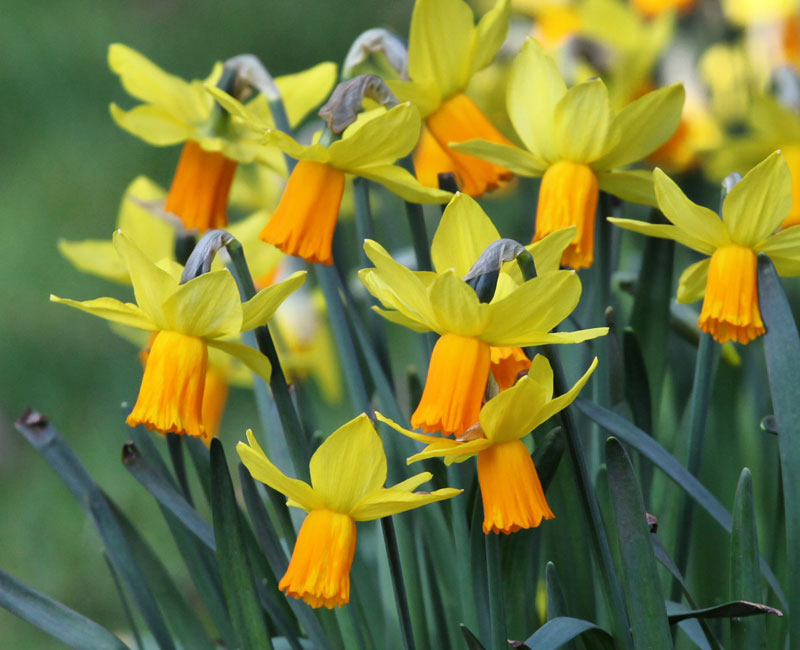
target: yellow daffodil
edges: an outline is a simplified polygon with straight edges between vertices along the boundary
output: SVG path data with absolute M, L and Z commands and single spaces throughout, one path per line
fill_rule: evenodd
M 420 434 L 403 428 L 380 414 L 376 414 L 377 418 L 410 438 L 427 444 L 425 449 L 408 459 L 409 463 L 432 457 L 443 457 L 446 463 L 461 462 L 473 456 L 478 455 L 478 476 L 484 508 L 483 531 L 508 534 L 524 528 L 536 527 L 545 519 L 553 519 L 554 515 L 548 505 L 532 460 L 522 439 L 542 423 L 572 403 L 596 367 L 597 359 L 593 361 L 589 369 L 566 394 L 553 399 L 553 372 L 545 357 L 538 355 L 532 361 L 529 372 L 514 385 L 486 402 L 480 411 L 478 425 L 467 431 L 461 438 L 453 439 Z
M 630 0 L 630 3 L 638 12 L 647 17 L 653 17 L 658 16 L 666 12 L 677 10 L 683 13 L 691 9 L 694 4 L 695 0 Z
M 179 217 L 187 229 L 202 231 L 226 226 L 227 221 L 226 211 L 230 187 L 238 163 L 259 162 L 285 172 L 285 164 L 279 151 L 264 145 L 248 126 L 226 118 L 204 86 L 204 82 L 197 80 L 188 82 L 165 72 L 139 53 L 122 44 L 114 44 L 109 47 L 108 62 L 113 72 L 118 75 L 127 92 L 145 103 L 126 111 L 112 103 L 110 113 L 119 126 L 153 145 L 162 146 L 185 143 L 166 202 L 166 211 Z M 304 72 L 274 80 L 283 96 L 290 123 L 296 124 L 327 95 L 335 80 L 336 70 L 333 63 L 322 63 Z M 267 99 L 260 94 L 248 102 L 248 109 L 263 121 L 273 123 Z M 205 83 L 216 84 L 222 77 L 223 65 L 217 62 Z
M 211 271 L 180 285 L 180 266 L 167 260 L 155 265 L 121 231 L 114 234 L 115 248 L 128 269 L 137 304 L 125 303 L 108 297 L 82 302 L 50 296 L 52 301 L 59 302 L 111 321 L 157 334 L 152 342 L 137 402 L 126 422 L 131 426 L 141 424 L 164 433 L 172 432 L 197 436 L 205 434 L 201 411 L 208 360 L 207 347 L 217 348 L 237 358 L 259 375 L 269 380 L 271 369 L 267 358 L 253 348 L 226 339 L 264 324 L 283 300 L 305 281 L 305 272 L 299 272 L 281 283 L 261 291 L 249 301 L 241 303 L 236 283 L 229 271 Z
M 356 522 L 373 520 L 402 512 L 431 503 L 456 496 L 461 490 L 446 488 L 427 493 L 414 493 L 415 489 L 433 476 L 426 471 L 388 488 L 383 487 L 387 477 L 387 462 L 381 440 L 368 417 L 363 413 L 331 434 L 314 453 L 310 461 L 311 484 L 287 477 L 267 458 L 251 431 L 247 431 L 248 444 L 240 442 L 237 446 L 238 455 L 253 477 L 287 496 L 287 504 L 309 512 L 302 525 L 286 572 L 279 582 L 278 588 L 294 598 L 302 599 L 311 606 L 333 608 L 349 602 L 350 584 L 349 573 L 356 547 Z
M 724 198 L 721 220 L 714 212 L 688 200 L 677 185 L 658 169 L 654 171 L 655 189 L 660 209 L 673 225 L 650 224 L 628 219 L 608 219 L 619 226 L 647 235 L 672 239 L 711 257 L 688 267 L 681 275 L 677 295 L 678 302 L 689 303 L 704 298 L 698 326 L 722 343 L 732 340 L 747 343 L 765 332 L 758 300 L 757 255 L 761 252 L 769 256 L 782 276 L 800 276 L 800 227 L 794 226 L 776 233 L 792 207 L 792 180 L 787 164 L 780 152 L 775 152 L 745 175 Z
M 341 138 L 326 146 L 319 142 L 306 146 L 300 144 L 286 133 L 266 127 L 266 139 L 292 157 L 300 161 L 293 171 L 278 208 L 260 235 L 263 240 L 276 246 L 285 252 L 315 263 L 332 264 L 332 242 L 347 174 L 363 177 L 383 185 L 406 200 L 421 203 L 440 203 L 450 199 L 451 193 L 421 186 L 411 174 L 394 163 L 412 150 L 419 137 L 420 125 L 419 111 L 406 102 L 386 111 L 380 109 L 358 119 L 345 130 Z M 263 132 L 265 125 L 252 116 L 240 103 L 227 99 L 226 108 Z
M 615 171 L 642 158 L 665 142 L 679 124 L 684 93 L 680 84 L 646 94 L 616 114 L 612 110 L 605 84 L 598 79 L 581 83 L 568 90 L 553 61 L 535 40 L 529 39 L 512 66 L 507 101 L 510 118 L 526 149 L 484 141 L 475 141 L 452 145 L 455 149 L 505 164 L 514 172 L 524 176 L 542 177 L 537 212 L 534 240 L 571 225 L 577 226 L 577 234 L 562 258 L 563 264 L 575 268 L 589 267 L 593 262 L 594 248 L 595 213 L 600 189 L 633 202 L 654 204 L 650 173 L 642 171 Z
M 797 5 L 795 0 L 722 0 L 721 5 L 726 18 L 730 21 L 741 26 L 747 26 L 774 21 L 784 18 L 797 11 Z
M 540 242 L 540 257 L 549 261 L 537 264 L 538 277 L 518 284 L 512 272 L 500 274 L 497 289 L 491 303 L 481 303 L 474 289 L 461 279 L 476 261 L 487 245 L 498 238 L 497 232 L 477 204 L 467 196 L 458 194 L 448 206 L 431 248 L 436 272 L 414 272 L 399 264 L 376 242 L 367 239 L 363 248 L 376 268 L 361 269 L 359 276 L 366 287 L 388 310 L 375 309 L 389 320 L 417 331 L 433 330 L 441 335 L 434 348 L 422 398 L 411 420 L 412 425 L 427 431 L 461 434 L 476 422 L 491 365 L 491 348 L 511 348 L 552 343 L 575 343 L 606 334 L 606 328 L 554 333 L 552 329 L 572 312 L 580 298 L 581 284 L 575 272 L 555 270 L 561 251 L 572 236 L 571 232 L 554 234 L 552 239 Z
M 780 149 L 790 169 L 794 199 L 791 210 L 780 227 L 786 228 L 800 224 L 800 116 L 790 108 L 782 106 L 778 101 L 771 97 L 761 96 L 754 101 L 748 117 L 748 122 L 751 132 L 745 136 L 732 139 L 722 144 L 718 150 L 712 154 L 707 167 L 708 172 L 714 179 L 721 179 L 731 173 L 749 168 L 756 164 L 771 152 Z
M 389 86 L 399 99 L 414 102 L 426 122 L 414 159 L 417 177 L 425 186 L 438 187 L 438 173 L 454 173 L 462 191 L 476 197 L 497 187 L 499 182 L 511 176 L 504 166 L 452 151 L 448 143 L 478 138 L 508 145 L 508 140 L 492 125 L 465 91 L 473 75 L 488 65 L 503 42 L 507 33 L 510 11 L 508 0 L 501 0 L 475 24 L 473 12 L 467 3 L 461 0 L 417 0 L 412 14 L 408 53 L 408 74 L 411 81 L 388 81 Z

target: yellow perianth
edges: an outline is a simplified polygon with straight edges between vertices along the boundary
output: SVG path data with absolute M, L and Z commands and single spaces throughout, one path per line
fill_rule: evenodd
M 228 382 L 226 374 L 211 364 L 207 369 L 202 405 L 202 419 L 205 429 L 203 436 L 203 441 L 206 445 L 210 445 L 212 439 L 217 435 L 225 408 L 228 394 Z
M 531 362 L 520 347 L 491 347 L 491 370 L 500 390 L 505 390 L 515 384 L 520 373 L 525 372 L 530 368 Z
M 144 373 L 136 405 L 126 421 L 129 426 L 145 425 L 147 429 L 167 433 L 185 434 L 197 437 L 203 435 L 205 430 L 202 419 L 203 396 L 207 366 L 207 347 L 202 339 L 171 331 L 159 331 L 148 354 Z
M 574 225 L 577 229 L 576 237 L 562 255 L 562 265 L 576 269 L 589 267 L 593 264 L 594 244 L 595 215 L 599 194 L 598 180 L 594 172 L 588 165 L 565 160 L 560 160 L 549 167 L 542 178 L 539 194 L 534 241 L 538 241 L 553 232 Z
M 676 9 L 682 12 L 688 11 L 694 3 L 694 0 L 631 0 L 631 5 L 644 16 L 649 17 L 654 17 L 671 10 Z
M 289 596 L 303 600 L 314 608 L 325 607 L 330 609 L 349 603 L 350 581 L 349 574 L 354 555 L 357 535 L 355 522 L 349 515 L 325 509 L 311 511 L 301 526 L 287 571 L 280 581 L 279 588 Z
M 184 145 L 166 202 L 165 211 L 179 217 L 185 228 L 203 233 L 208 230 L 227 227 L 227 211 L 228 197 L 237 164 L 220 153 L 204 151 L 196 142 L 190 140 Z
M 478 339 L 447 333 L 440 337 L 433 349 L 424 390 L 419 404 L 411 419 L 413 428 L 420 428 L 425 432 L 440 432 L 445 435 L 455 434 L 461 435 L 470 427 L 478 422 L 481 405 L 490 367 L 490 346 Z
M 345 173 L 324 163 L 308 161 L 299 161 L 293 171 L 277 209 L 260 235 L 262 240 L 272 244 L 288 254 L 300 257 L 309 262 L 330 265 L 332 261 L 332 241 L 344 189 Z
M 788 164 L 791 174 L 792 180 L 793 202 L 790 213 L 782 223 L 781 228 L 783 229 L 800 224 L 800 144 L 791 144 L 781 148 L 781 150 Z
M 555 517 L 548 505 L 533 462 L 522 440 L 513 440 L 489 447 L 478 454 L 478 475 L 484 510 L 483 532 L 487 534 L 491 532 L 508 534 L 519 530 L 538 526 L 543 519 L 551 519 Z
M 751 248 L 734 244 L 719 247 L 711 257 L 704 300 L 698 324 L 701 329 L 711 334 L 720 344 L 732 340 L 745 344 L 764 333 L 765 329 L 761 317 L 758 298 L 757 267 L 756 254 Z
M 439 146 L 439 151 L 430 140 L 423 139 L 414 157 L 414 162 L 418 180 L 424 185 L 438 187 L 438 173 L 450 172 L 455 174 L 458 183 L 462 191 L 470 196 L 477 197 L 498 187 L 500 181 L 509 179 L 512 175 L 505 167 L 471 156 L 454 152 L 447 144 L 455 142 L 462 142 L 473 139 L 481 139 L 502 144 L 511 144 L 491 123 L 472 100 L 463 93 L 459 93 L 446 100 L 426 121 L 427 130 Z M 451 160 L 446 164 L 443 154 Z

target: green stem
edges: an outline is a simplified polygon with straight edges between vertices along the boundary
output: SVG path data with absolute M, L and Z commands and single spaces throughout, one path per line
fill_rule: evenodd
M 273 119 L 277 129 L 286 134 L 292 135 L 292 131 L 282 98 L 279 97 L 268 102 Z M 290 175 L 296 165 L 297 161 L 286 153 L 284 155 Z
M 504 604 L 503 599 L 500 541 L 496 533 L 485 534 L 485 547 L 491 627 L 491 650 L 503 650 L 508 647 Z
M 592 548 L 595 559 L 603 577 L 603 589 L 611 610 L 614 638 L 625 648 L 632 649 L 632 643 L 623 596 L 614 566 L 609 543 L 593 486 L 587 467 L 572 408 L 569 407 L 561 411 L 560 415 L 577 484 L 579 498 L 591 535 Z M 559 358 L 553 346 L 544 346 L 543 350 L 552 367 L 554 377 L 553 384 L 554 394 L 563 395 L 569 390 Z
M 193 503 L 189 487 L 182 445 L 182 437 L 170 432 L 167 436 L 167 444 L 170 457 L 177 479 L 184 496 L 189 504 L 193 506 Z
M 422 271 L 428 271 L 433 270 L 433 265 L 430 253 L 430 246 L 422 205 L 405 201 L 405 208 L 411 232 L 413 246 L 417 261 L 417 270 Z M 401 166 L 414 175 L 413 163 L 410 157 L 406 157 L 400 161 Z
M 285 437 L 293 462 L 297 478 L 308 481 L 309 477 L 308 461 L 310 457 L 307 438 L 292 400 L 288 385 L 272 338 L 266 325 L 255 329 L 254 333 L 259 350 L 268 358 L 272 367 L 270 386 L 284 430 Z M 240 243 L 235 239 L 226 246 L 231 259 L 232 270 L 244 301 L 249 300 L 257 293 Z
M 689 412 L 687 469 L 694 476 L 698 476 L 701 466 L 704 435 L 710 395 L 715 372 L 718 349 L 710 334 L 704 333 L 701 337 L 697 354 L 693 386 Z M 679 531 L 675 556 L 675 563 L 680 573 L 685 576 L 688 561 L 690 536 L 694 502 L 683 492 L 676 531 Z M 671 591 L 671 600 L 680 602 L 681 597 L 681 586 L 674 580 Z
M 416 650 L 410 611 L 408 607 L 408 600 L 403 577 L 401 562 L 394 525 L 391 517 L 384 517 L 380 521 L 387 553 L 400 622 L 404 650 Z

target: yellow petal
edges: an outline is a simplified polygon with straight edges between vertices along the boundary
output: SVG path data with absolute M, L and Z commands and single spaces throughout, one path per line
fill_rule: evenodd
M 517 133 L 529 151 L 547 162 L 552 162 L 557 159 L 554 116 L 556 105 L 566 92 L 566 86 L 552 58 L 546 54 L 537 41 L 530 39 L 524 45 L 521 52 L 513 62 L 509 77 L 507 93 L 507 105 L 509 117 Z
M 177 285 L 171 276 L 148 259 L 132 241 L 121 231 L 117 230 L 112 237 L 117 252 L 124 261 L 129 273 L 137 304 L 148 317 L 156 324 L 158 329 L 170 329 L 163 308 L 163 304 L 168 297 L 177 290 Z
M 122 284 L 130 284 L 127 268 L 117 253 L 111 240 L 97 240 L 69 241 L 60 239 L 57 244 L 60 252 L 67 259 L 79 270 Z
M 240 331 L 248 331 L 266 323 L 284 300 L 304 283 L 306 278 L 306 271 L 297 271 L 280 283 L 261 290 L 254 297 L 242 304 L 243 318 Z
M 716 213 L 689 200 L 675 183 L 661 169 L 655 169 L 653 175 L 656 195 L 660 209 L 671 222 L 694 238 L 706 245 L 704 249 L 696 249 L 707 253 L 730 242 L 728 231 Z
M 430 331 L 431 327 L 423 321 L 418 313 L 412 309 L 408 305 L 394 290 L 375 269 L 361 269 L 358 274 L 361 281 L 370 293 L 386 307 L 391 310 L 397 310 L 390 312 L 377 311 L 388 319 L 399 324 L 405 324 L 406 320 L 416 324 L 415 331 Z M 399 320 L 394 317 L 388 314 L 399 314 Z
M 432 241 L 431 254 L 435 269 L 440 273 L 448 269 L 453 269 L 458 277 L 464 277 L 489 244 L 501 238 L 493 223 L 475 200 L 465 194 L 457 193 L 445 209 Z
M 306 160 L 314 162 L 329 163 L 331 156 L 330 151 L 325 147 L 318 143 L 309 146 L 305 146 L 300 144 L 290 136 L 276 129 L 270 129 L 265 134 L 265 144 L 274 145 L 290 156 L 299 160 Z
M 149 331 L 156 331 L 157 327 L 138 306 L 129 303 L 123 303 L 112 298 L 105 297 L 87 301 L 78 301 L 61 298 L 51 294 L 50 301 L 67 305 L 113 322 Z
M 242 309 L 238 289 L 235 281 L 228 269 L 205 273 L 181 285 L 162 305 L 170 329 L 189 335 L 204 338 L 214 338 L 224 336 L 235 336 L 241 331 L 242 321 Z
M 723 220 L 733 242 L 748 246 L 754 246 L 774 232 L 789 214 L 793 202 L 791 173 L 785 159 L 780 151 L 776 151 L 747 173 L 724 199 L 722 208 Z
M 118 219 L 118 228 L 124 232 L 150 260 L 157 262 L 162 259 L 173 256 L 175 232 L 174 227 L 154 214 L 143 203 L 158 202 L 166 198 L 166 191 L 153 181 L 145 176 L 139 176 L 127 187 L 122 202 Z
M 800 275 L 800 226 L 794 226 L 780 231 L 755 247 L 755 251 L 767 254 L 774 264 L 779 275 L 783 277 L 792 277 Z
M 396 490 L 402 490 L 408 492 L 412 492 L 417 489 L 420 485 L 429 481 L 433 476 L 433 474 L 429 472 L 421 472 L 390 487 L 389 489 Z
M 674 240 L 688 247 L 703 253 L 708 254 L 713 253 L 714 248 L 705 242 L 697 238 L 676 226 L 665 224 L 652 224 L 645 222 L 629 219 L 623 219 L 610 217 L 606 219 L 615 225 L 625 229 L 649 236 Z
M 561 158 L 575 162 L 591 163 L 599 158 L 607 151 L 611 124 L 611 109 L 606 86 L 600 79 L 594 79 L 580 84 L 568 90 L 555 106 L 554 121 L 554 135 L 556 148 Z
M 480 302 L 475 291 L 450 269 L 440 275 L 429 288 L 429 295 L 431 307 L 438 326 L 436 330 L 441 333 L 451 333 L 467 337 L 478 336 L 483 332 L 489 319 L 489 305 Z
M 493 163 L 502 165 L 515 174 L 527 177 L 539 177 L 544 173 L 548 165 L 545 161 L 534 154 L 518 147 L 481 140 L 470 140 L 460 143 L 449 143 L 450 148 L 459 153 L 475 156 Z
M 446 98 L 465 87 L 469 78 L 471 57 L 475 35 L 474 19 L 472 11 L 465 1 L 459 0 L 416 0 L 411 20 L 408 53 L 408 69 L 410 78 L 415 82 L 434 81 L 440 92 L 442 97 Z
M 381 440 L 367 415 L 361 414 L 332 433 L 313 454 L 310 463 L 311 484 L 318 493 L 323 496 L 328 507 L 338 512 L 349 513 L 358 502 L 367 494 L 381 487 L 385 483 L 387 472 L 386 458 Z
M 375 415 L 377 420 L 389 426 L 404 435 L 416 441 L 428 444 L 435 443 L 442 440 L 446 440 L 449 442 L 457 442 L 452 439 L 444 439 L 439 436 L 424 434 L 403 427 L 391 419 L 383 415 L 379 412 L 376 412 Z
M 370 119 L 354 131 L 346 130 L 342 139 L 334 142 L 330 145 L 330 164 L 345 171 L 355 170 L 373 165 L 380 166 L 393 164 L 396 160 L 409 154 L 418 141 L 421 121 L 418 109 L 409 103 L 403 103 Z
M 198 122 L 204 120 L 210 113 L 212 105 L 210 101 L 204 101 L 202 90 L 178 77 L 167 73 L 130 47 L 117 43 L 109 46 L 108 63 L 112 71 L 119 76 L 123 86 L 130 95 L 145 102 L 165 108 L 175 116 L 179 116 L 189 122 Z
M 614 119 L 614 127 L 621 137 L 616 145 L 593 165 L 599 170 L 616 169 L 640 160 L 665 143 L 673 134 L 680 123 L 685 94 L 682 84 L 678 83 L 648 93 L 632 102 L 620 111 Z
M 691 265 L 684 270 L 680 276 L 676 299 L 678 302 L 687 304 L 692 303 L 704 297 L 705 293 L 710 263 L 710 258 L 706 258 Z
M 215 339 L 206 339 L 206 344 L 210 347 L 215 348 L 239 360 L 253 372 L 268 382 L 271 380 L 272 369 L 269 360 L 259 351 L 246 345 L 229 340 Z
M 452 488 L 443 488 L 430 493 L 415 493 L 394 487 L 377 490 L 367 495 L 358 503 L 350 514 L 357 521 L 368 521 L 392 515 L 456 496 L 464 490 Z
M 657 205 L 652 173 L 645 170 L 631 170 L 616 172 L 599 172 L 597 175 L 599 188 L 603 191 L 618 197 L 624 201 L 656 207 Z
M 491 441 L 485 438 L 479 438 L 467 442 L 463 442 L 447 438 L 441 438 L 428 445 L 420 452 L 408 458 L 406 463 L 410 464 L 422 460 L 439 457 L 443 458 L 446 464 L 448 465 L 454 462 L 460 463 L 477 454 L 492 445 Z
M 290 125 L 294 127 L 304 119 L 309 112 L 321 104 L 329 95 L 337 79 L 337 67 L 335 63 L 329 62 L 322 62 L 304 71 L 275 78 L 275 82 L 280 92 Z
M 112 102 L 110 106 L 111 117 L 121 128 L 155 146 L 167 146 L 177 144 L 193 137 L 196 133 L 195 129 L 185 121 L 176 118 L 164 108 L 152 105 L 141 105 L 125 111 Z
M 405 200 L 410 202 L 426 204 L 437 203 L 443 203 L 449 200 L 453 195 L 449 192 L 424 186 L 420 184 L 414 176 L 404 169 L 396 165 L 385 165 L 381 166 L 371 166 L 356 169 L 352 172 L 366 179 L 374 181 L 382 185 Z
M 324 507 L 324 502 L 314 491 L 312 487 L 305 482 L 287 477 L 271 462 L 258 444 L 251 430 L 247 430 L 247 437 L 249 445 L 242 442 L 238 443 L 236 449 L 242 462 L 248 469 L 253 477 L 285 495 L 294 503 L 308 511 Z
M 410 102 L 417 107 L 423 119 L 435 112 L 443 101 L 441 92 L 434 80 L 418 81 L 387 80 L 387 84 L 399 101 L 406 101 Z
M 214 84 L 206 84 L 205 89 L 223 109 L 231 115 L 240 119 L 244 127 L 257 131 L 264 131 L 271 128 L 275 128 L 275 124 L 265 98 L 261 97 L 262 101 L 253 100 L 246 105 Z
M 558 271 L 564 250 L 574 241 L 577 229 L 574 225 L 550 233 L 540 240 L 531 244 L 526 247 L 529 252 L 533 255 L 536 273 L 540 276 L 553 271 Z
M 511 11 L 510 0 L 498 0 L 493 8 L 486 13 L 478 22 L 474 41 L 470 71 L 470 77 L 490 64 L 505 40 L 507 35 Z
M 371 309 L 390 322 L 397 324 L 417 332 L 423 333 L 431 331 L 430 327 L 406 316 L 406 315 L 399 311 L 385 310 L 373 305 Z

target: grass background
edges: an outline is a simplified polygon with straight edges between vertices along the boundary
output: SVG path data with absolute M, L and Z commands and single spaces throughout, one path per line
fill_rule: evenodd
M 274 75 L 294 72 L 324 60 L 341 62 L 352 40 L 364 29 L 381 25 L 406 33 L 413 0 L 379 3 L 364 0 L 233 0 L 224 3 L 208 0 L 102 2 L 18 3 L 2 0 L 0 4 L 0 76 L 5 100 L 0 111 L 0 242 L 0 505 L 0 568 L 111 628 L 124 625 L 121 608 L 102 556 L 99 538 L 75 502 L 46 464 L 13 428 L 13 421 L 29 406 L 49 415 L 101 485 L 139 522 L 156 548 L 176 551 L 152 499 L 145 495 L 120 464 L 120 450 L 126 434 L 121 403 L 135 399 L 141 373 L 135 350 L 114 336 L 103 322 L 48 302 L 49 293 L 86 300 L 106 294 L 125 299 L 127 290 L 76 272 L 57 252 L 56 240 L 110 236 L 123 190 L 137 174 L 146 173 L 163 185 L 170 183 L 179 148 L 153 148 L 115 127 L 107 110 L 112 100 L 127 108 L 133 104 L 105 63 L 107 46 L 114 41 L 130 45 L 167 70 L 186 78 L 204 78 L 214 61 L 245 52 L 259 55 Z M 29 649 L 65 647 L 5 611 L 0 609 L 0 648 Z M 222 435 L 232 442 L 256 416 L 249 393 L 234 391 Z

